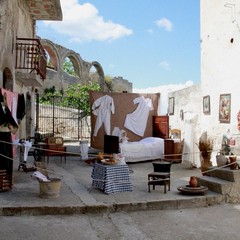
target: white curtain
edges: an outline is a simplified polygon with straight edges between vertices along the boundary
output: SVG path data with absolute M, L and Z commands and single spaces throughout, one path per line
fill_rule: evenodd
M 197 114 L 192 112 L 186 112 L 185 114 L 184 112 L 185 127 L 184 142 L 182 160 L 182 164 L 187 167 L 195 167 L 199 168 L 201 166 L 199 152 L 198 147 L 197 145 L 198 141 L 196 138 L 196 131 L 195 131 L 197 123 Z

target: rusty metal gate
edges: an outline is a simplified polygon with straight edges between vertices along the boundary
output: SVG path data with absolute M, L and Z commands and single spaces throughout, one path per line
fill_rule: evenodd
M 60 97 L 54 96 L 51 99 L 51 104 L 45 105 L 47 104 L 39 104 L 39 96 L 37 93 L 36 98 L 36 131 L 44 135 L 49 135 L 62 137 L 66 140 L 73 141 L 77 141 L 83 139 L 90 140 L 91 129 L 90 118 L 89 116 L 85 117 L 82 110 L 74 108 L 68 107 L 62 107 L 61 103 L 64 97 Z

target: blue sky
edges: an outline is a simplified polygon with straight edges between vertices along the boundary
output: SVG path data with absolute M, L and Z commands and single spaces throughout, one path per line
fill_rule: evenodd
M 60 0 L 63 13 L 63 21 L 37 22 L 37 35 L 50 40 L 67 48 L 71 49 L 80 54 L 81 58 L 88 62 L 97 61 L 102 65 L 105 75 L 116 76 L 121 76 L 129 81 L 133 83 L 133 88 L 138 89 L 155 89 L 160 86 L 190 84 L 200 83 L 200 0 L 114 0 L 110 1 L 104 0 L 91 0 L 87 1 L 75 0 Z

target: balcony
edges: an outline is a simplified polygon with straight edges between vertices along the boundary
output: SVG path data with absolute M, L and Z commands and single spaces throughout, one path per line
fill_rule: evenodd
M 42 86 L 42 80 L 43 82 L 46 78 L 46 71 L 47 59 L 46 54 L 41 44 L 39 39 L 20 38 L 16 38 L 16 60 L 15 64 L 16 72 L 16 80 L 21 82 L 22 83 L 27 86 Z

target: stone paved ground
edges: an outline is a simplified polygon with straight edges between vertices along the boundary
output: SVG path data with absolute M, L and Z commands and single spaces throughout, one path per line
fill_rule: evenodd
M 76 212 L 76 213 L 100 211 L 125 211 L 155 209 L 176 209 L 198 207 L 212 205 L 225 202 L 221 195 L 209 191 L 204 195 L 194 196 L 184 195 L 180 194 L 177 188 L 182 185 L 187 186 L 190 176 L 197 176 L 201 175 L 200 170 L 195 168 L 191 169 L 184 168 L 182 164 L 173 164 L 171 175 L 171 191 L 164 194 L 162 186 L 157 186 L 155 190 L 148 194 L 147 178 L 147 174 L 152 171 L 153 167 L 151 162 L 145 162 L 129 164 L 129 166 L 132 171 L 130 175 L 133 186 L 133 191 L 129 192 L 115 193 L 107 195 L 100 190 L 92 187 L 92 178 L 91 180 L 92 165 L 86 163 L 80 159 L 80 156 L 67 157 L 67 163 L 61 162 L 60 157 L 51 157 L 50 162 L 47 166 L 50 177 L 56 177 L 61 178 L 61 183 L 60 196 L 55 199 L 45 199 L 39 197 L 39 184 L 37 180 L 31 178 L 31 172 L 26 173 L 21 170 L 17 172 L 18 162 L 14 161 L 14 184 L 12 192 L 4 192 L 0 193 L 0 215 L 15 214 L 63 214 Z M 29 156 L 28 161 L 29 165 L 33 164 L 33 158 Z M 79 146 L 75 146 L 75 152 L 79 154 Z

